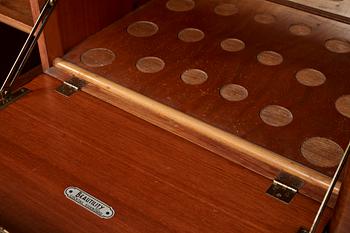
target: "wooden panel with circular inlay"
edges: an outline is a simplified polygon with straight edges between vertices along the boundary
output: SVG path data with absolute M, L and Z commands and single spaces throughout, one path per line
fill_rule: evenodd
M 215 7 L 214 12 L 215 10 L 215 13 L 221 16 L 229 16 L 237 14 L 239 10 L 235 4 L 225 3 L 223 4 L 221 4 Z
M 302 144 L 301 148 L 301 152 L 304 157 L 312 164 L 319 167 L 334 167 L 338 165 L 343 155 L 344 151 L 337 143 L 329 139 L 320 137 L 315 137 L 307 140 Z
M 192 0 L 169 0 L 166 5 L 167 8 L 172 11 L 179 12 L 183 12 L 192 10 L 195 6 L 195 2 Z
M 165 65 L 164 61 L 161 59 L 157 57 L 143 57 L 137 61 L 136 66 L 138 70 L 144 73 L 156 73 L 164 69 Z
M 243 50 L 245 47 L 245 43 L 239 39 L 229 38 L 230 39 L 225 39 L 225 40 L 221 42 L 221 46 L 223 50 L 230 52 L 237 52 Z
M 241 85 L 233 84 L 228 84 L 221 88 L 220 93 L 223 98 L 229 101 L 235 101 L 233 102 L 241 101 L 247 98 L 248 96 L 248 90 L 242 86 Z
M 197 42 L 202 40 L 205 36 L 204 32 L 198 29 L 194 28 L 186 28 L 179 32 L 178 37 L 181 41 L 190 43 L 193 42 Z
M 303 24 L 295 24 L 290 26 L 289 31 L 293 34 L 299 36 L 306 36 L 310 34 L 311 34 L 312 30 L 312 28 L 307 25 Z
M 207 81 L 208 77 L 207 73 L 205 71 L 198 69 L 188 69 L 190 70 L 186 70 L 181 76 L 181 80 L 182 79 L 184 83 L 191 85 L 198 85 L 202 84 Z
M 344 116 L 350 118 L 350 95 L 344 95 L 337 99 L 336 103 L 335 104 L 336 108 L 340 114 L 341 113 Z
M 260 115 L 260 116 L 264 123 L 271 126 L 277 127 L 281 127 L 285 126 L 289 124 L 293 121 L 293 114 L 287 108 L 277 105 L 270 105 L 261 110 Z
M 330 39 L 325 42 L 325 47 L 330 51 L 336 53 L 350 53 L 350 42 L 347 41 L 342 39 Z
M 264 51 L 260 53 L 257 56 L 258 61 L 262 64 L 269 66 L 274 66 L 279 65 L 283 62 L 283 58 L 282 55 L 276 52 L 272 51 Z
M 93 48 L 95 49 L 91 49 L 85 52 L 81 55 L 81 62 L 87 66 L 92 67 L 101 67 L 112 64 L 113 61 L 115 60 L 116 56 L 111 50 L 103 48 Z
M 124 87 L 128 88 L 213 126 L 263 147 L 289 159 L 310 167 L 327 175 L 332 175 L 335 169 L 331 166 L 320 166 L 303 156 L 301 148 L 307 138 L 322 137 L 336 142 L 343 149 L 350 138 L 350 112 L 349 108 L 350 96 L 350 55 L 350 26 L 303 12 L 266 1 L 256 0 L 151 0 L 147 4 L 88 39 L 68 53 L 64 58 Z M 116 56 L 112 62 L 97 61 L 83 62 L 82 56 L 89 49 L 106 47 Z
M 158 27 L 155 23 L 147 21 L 137 21 L 129 26 L 127 29 L 128 33 L 136 37 L 149 37 L 154 35 L 158 32 L 159 28 Z
M 325 83 L 326 81 L 326 76 L 321 72 L 315 69 L 307 68 L 308 69 L 303 69 L 298 72 L 297 71 L 296 78 L 298 81 L 300 83 L 306 86 L 314 87 L 319 86 Z
M 276 17 L 270 14 L 268 14 L 264 13 L 264 14 L 261 13 L 256 15 L 255 14 L 254 19 L 255 21 L 262 24 L 271 24 L 276 22 Z

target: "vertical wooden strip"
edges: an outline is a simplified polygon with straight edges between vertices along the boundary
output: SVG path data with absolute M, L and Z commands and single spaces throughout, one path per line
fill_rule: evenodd
M 340 194 L 335 210 L 335 214 L 332 220 L 331 225 L 331 233 L 348 233 L 350 228 L 350 175 L 349 162 L 346 170 L 345 177 L 342 184 Z

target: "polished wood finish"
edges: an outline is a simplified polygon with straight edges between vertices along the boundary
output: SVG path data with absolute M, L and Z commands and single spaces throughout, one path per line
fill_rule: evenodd
M 318 207 L 318 203 L 299 194 L 288 206 L 264 193 L 272 182 L 208 151 L 99 100 L 81 92 L 67 98 L 55 92 L 55 88 L 61 83 L 46 76 L 40 76 L 28 86 L 33 92 L 0 112 L 0 120 L 4 123 L 0 127 L 0 177 L 1 187 L 0 224 L 12 232 L 21 233 L 63 232 L 68 233 L 84 232 L 95 233 L 134 232 L 145 233 L 186 232 L 191 233 L 274 232 L 295 233 L 300 226 L 309 227 Z M 63 190 L 69 186 L 77 186 L 103 200 L 117 211 L 115 218 L 108 220 L 101 220 L 64 197 Z M 329 209 L 322 223 L 323 227 L 330 216 Z
M 20 30 L 29 33 L 33 25 L 33 20 L 30 7 L 29 0 L 0 0 L 0 22 L 7 24 Z
M 54 58 L 62 55 L 74 46 L 89 36 L 99 31 L 116 20 L 120 18 L 145 2 L 145 0 L 139 1 L 122 0 L 117 1 L 113 0 L 59 0 L 55 10 L 48 23 L 41 39 L 39 43 L 40 47 L 43 67 L 45 71 L 50 65 Z M 37 18 L 39 14 L 41 6 L 45 1 L 43 0 L 30 0 L 34 18 Z
M 268 0 L 270 1 L 296 8 L 302 10 L 309 12 L 313 14 L 319 15 L 340 21 L 350 24 L 350 2 L 346 0 Z
M 348 233 L 350 229 L 350 174 L 349 163 L 348 161 L 348 166 L 346 171 L 344 173 L 345 177 L 343 181 L 344 181 L 341 188 L 340 196 L 338 200 L 337 205 L 335 209 L 335 213 L 332 219 L 331 228 L 330 232 L 333 233 Z
M 48 73 L 60 79 L 65 76 L 58 71 L 65 72 L 70 75 L 86 80 L 90 85 L 82 90 L 92 95 L 139 117 L 201 146 L 229 160 L 237 163 L 272 180 L 282 171 L 298 177 L 304 181 L 305 183 L 299 192 L 316 200 L 321 201 L 330 183 L 330 178 L 318 172 L 256 145 L 205 123 L 174 109 L 146 97 L 106 79 L 101 76 L 94 74 L 61 59 L 56 59 L 54 65 L 59 71 L 53 70 Z M 340 184 L 339 182 L 334 191 L 330 206 L 334 206 L 339 189 Z
M 237 1 L 238 14 L 230 16 L 218 16 L 213 11 L 219 1 L 198 1 L 196 8 L 188 12 L 171 12 L 165 8 L 166 0 L 155 0 L 140 10 L 123 18 L 99 33 L 89 38 L 67 54 L 65 59 L 87 70 L 132 90 L 230 133 L 238 136 L 292 160 L 330 176 L 334 173 L 334 167 L 328 168 L 319 167 L 311 163 L 302 156 L 300 149 L 303 142 L 312 137 L 323 137 L 331 139 L 344 149 L 350 136 L 350 120 L 337 112 L 335 105 L 336 99 L 349 92 L 349 79 L 342 78 L 350 75 L 348 67 L 350 60 L 348 54 L 332 53 L 325 48 L 325 42 L 332 38 L 348 38 L 350 26 L 338 22 L 315 16 L 311 17 L 306 13 L 270 2 L 249 0 L 251 1 Z M 280 105 L 289 109 L 293 114 L 294 118 L 292 123 L 284 127 L 272 127 L 263 123 L 258 113 L 265 107 L 272 104 Z M 104 47 L 115 52 L 117 57 L 113 64 L 103 67 L 88 67 L 80 62 L 80 56 L 90 48 Z M 306 68 L 313 68 L 321 71 L 327 78 L 326 84 L 312 88 L 300 84 L 295 78 L 296 72 Z M 224 100 L 217 91 L 223 86 L 230 83 L 241 84 L 249 90 L 249 97 L 243 101 L 234 103 Z M 159 26 L 159 32 L 155 35 L 143 38 L 131 36 L 127 31 L 128 26 L 139 20 L 151 20 Z M 165 61 L 165 69 L 154 74 L 145 74 L 139 71 L 135 65 L 139 59 L 146 56 L 156 56 Z M 209 76 L 208 81 L 199 86 L 186 85 L 180 77 L 184 70 L 198 68 L 204 70 Z M 206 33 L 205 38 L 195 43 L 185 43 L 177 38 L 178 32 L 189 27 L 199 28 Z M 267 66 L 257 63 L 257 55 L 264 51 L 276 51 L 284 57 L 281 65 Z M 238 53 L 230 53 L 220 48 L 220 41 L 230 37 L 238 38 L 246 44 L 246 48 Z M 297 36 L 288 31 L 289 27 L 296 24 L 305 24 L 312 28 L 311 34 L 306 36 Z M 271 24 L 261 24 L 254 21 L 254 16 L 261 13 L 271 14 L 276 18 L 276 22 Z

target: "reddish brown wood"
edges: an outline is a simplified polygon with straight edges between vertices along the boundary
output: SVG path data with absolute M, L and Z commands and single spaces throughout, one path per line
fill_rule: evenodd
M 325 41 L 332 38 L 348 38 L 350 26 L 338 22 L 315 16 L 311 17 L 307 14 L 297 10 L 264 1 L 238 1 L 237 6 L 239 10 L 237 14 L 232 16 L 220 16 L 215 14 L 213 10 L 219 1 L 198 1 L 195 9 L 188 12 L 172 12 L 165 9 L 166 0 L 155 0 L 140 10 L 129 15 L 97 34 L 89 38 L 67 54 L 66 59 L 86 69 L 162 103 L 275 152 L 281 155 L 331 176 L 335 168 L 322 168 L 309 163 L 301 154 L 300 149 L 303 142 L 312 137 L 325 137 L 334 141 L 344 148 L 350 137 L 350 120 L 337 112 L 335 105 L 337 98 L 349 93 L 350 81 L 344 77 L 350 76 L 348 66 L 350 60 L 348 54 L 339 54 L 328 51 L 324 45 Z M 117 58 L 113 64 L 102 68 L 90 68 L 80 62 L 80 56 L 90 48 L 104 47 L 116 52 Z M 280 105 L 289 109 L 293 114 L 293 123 L 283 127 L 272 127 L 266 124 L 260 119 L 259 112 L 268 105 Z M 322 71 L 328 78 L 324 85 L 312 88 L 300 84 L 295 77 L 296 73 L 304 68 L 312 68 Z M 134 37 L 128 34 L 127 29 L 129 25 L 140 20 L 154 21 L 159 27 L 159 31 L 156 35 L 144 38 Z M 230 102 L 223 99 L 220 95 L 219 89 L 230 82 L 244 86 L 249 92 L 248 98 L 240 102 Z M 139 59 L 146 56 L 156 56 L 165 61 L 165 68 L 158 73 L 146 74 L 139 71 L 135 65 Z M 194 68 L 202 69 L 210 76 L 205 83 L 199 86 L 186 85 L 180 77 L 185 70 Z M 283 55 L 283 64 L 275 66 L 264 66 L 257 61 L 257 54 L 270 49 Z M 177 38 L 178 32 L 189 27 L 197 28 L 205 32 L 205 38 L 195 43 L 185 43 Z M 229 37 L 241 39 L 246 45 L 246 49 L 236 53 L 230 53 L 221 49 L 220 42 Z M 296 36 L 289 32 L 289 27 L 295 24 L 306 24 L 313 30 L 309 36 Z M 255 21 L 254 16 L 261 13 L 273 14 L 277 22 L 270 24 L 262 24 Z
M 56 9 L 47 25 L 41 40 L 40 41 L 40 46 L 42 61 L 44 69 L 47 69 L 54 58 L 62 55 L 74 46 L 89 36 L 97 32 L 134 9 L 136 7 L 145 2 L 146 1 L 131 1 L 125 0 L 121 1 L 107 0 L 61 0 L 57 2 Z M 40 6 L 46 1 L 42 0 L 30 0 L 34 17 L 37 18 L 40 11 Z
M 318 203 L 298 194 L 289 206 L 264 194 L 270 185 L 270 181 L 172 134 L 81 92 L 67 98 L 54 91 L 59 82 L 42 75 L 28 86 L 34 91 L 0 113 L 0 153 L 1 157 L 0 164 L 0 224 L 7 228 L 12 232 L 23 233 L 62 232 L 87 232 L 91 233 L 104 232 L 108 233 L 117 232 L 186 232 L 190 233 L 235 232 L 276 232 L 295 233 L 300 226 L 309 227 L 318 207 Z M 79 187 L 95 195 L 114 207 L 118 213 L 113 220 L 101 220 L 65 198 L 63 192 L 66 187 L 71 185 Z M 331 214 L 328 209 L 323 225 Z
M 332 220 L 331 229 L 331 233 L 348 233 L 350 229 L 350 173 L 349 166 L 348 164 L 347 172 L 345 172 L 345 177 L 342 185 L 340 194 L 337 205 L 335 209 L 335 213 Z
M 30 32 L 31 28 L 33 25 L 33 20 L 30 7 L 29 0 L 1 0 L 0 3 L 0 22 L 5 23 L 13 27 L 25 32 Z
M 328 18 L 337 20 L 346 23 L 350 24 L 350 6 L 349 2 L 340 0 L 328 0 L 324 1 L 314 0 L 268 0 L 274 2 L 288 6 L 308 12 L 314 14 L 323 16 Z

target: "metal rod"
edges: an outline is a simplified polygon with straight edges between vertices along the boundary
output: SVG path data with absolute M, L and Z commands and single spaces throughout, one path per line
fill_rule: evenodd
M 52 6 L 47 13 L 45 15 L 42 22 L 42 25 L 38 30 L 36 34 L 36 36 L 32 41 L 27 51 L 27 53 L 25 53 L 24 57 L 21 62 L 13 77 L 16 77 L 14 78 L 13 78 L 9 86 L 10 87 L 12 86 L 18 76 L 21 72 L 29 58 L 33 50 L 40 35 L 44 29 L 44 27 L 46 24 L 49 17 L 53 10 Z
M 345 152 L 341 160 L 329 187 L 324 198 L 316 216 L 309 232 L 310 233 L 316 233 L 317 228 L 321 220 L 322 216 L 323 213 L 326 208 L 329 201 L 332 195 L 333 191 L 340 176 L 342 171 L 343 170 L 350 155 L 350 141 Z
M 16 59 L 16 60 L 6 78 L 0 89 L 2 99 L 7 93 L 18 76 L 22 70 L 30 55 L 47 22 L 48 18 L 51 14 L 55 6 L 56 0 L 47 0 L 40 14 L 29 35 L 27 38 L 25 43 Z M 38 31 L 39 24 L 40 27 Z

